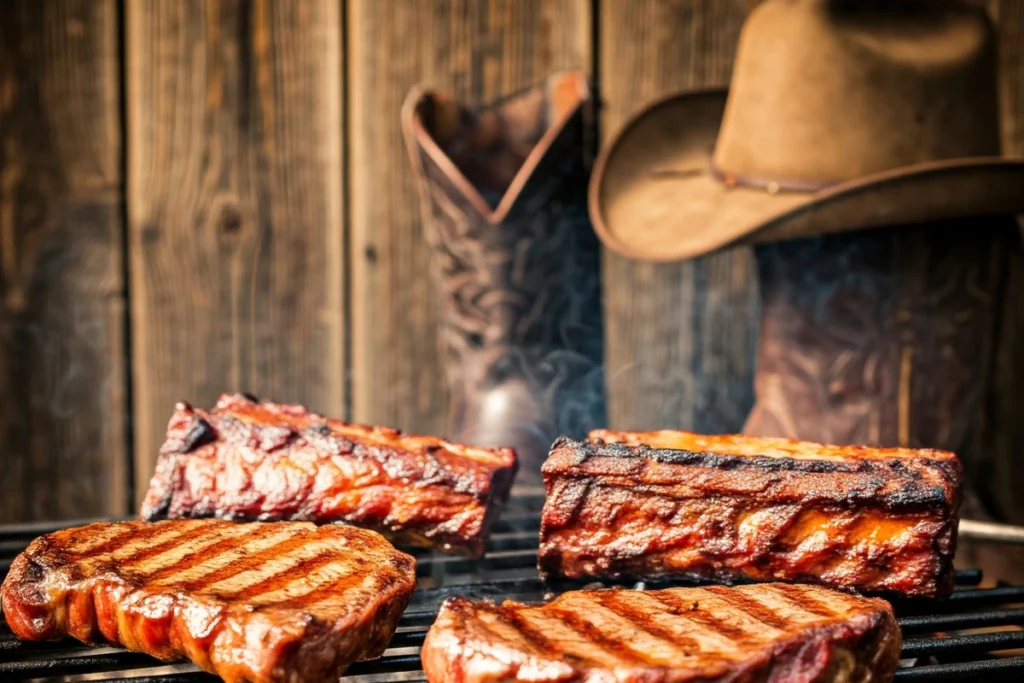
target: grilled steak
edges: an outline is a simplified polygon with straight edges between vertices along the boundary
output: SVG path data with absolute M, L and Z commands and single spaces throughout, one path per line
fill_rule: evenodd
M 882 682 L 892 680 L 899 658 L 901 638 L 891 607 L 882 600 L 855 596 L 815 586 L 774 583 L 736 587 L 682 588 L 646 591 L 614 590 L 571 591 L 538 608 L 508 601 L 500 605 L 457 598 L 447 600 L 425 640 L 421 655 L 429 683 L 474 683 L 516 681 L 539 683 L 562 681 L 635 683 L 742 681 Z
M 739 579 L 800 581 L 903 596 L 943 596 L 952 589 L 961 468 L 954 454 L 939 451 L 826 446 L 780 439 L 727 436 L 706 437 L 682 432 L 639 433 L 596 431 L 586 443 L 563 438 L 555 443 L 543 468 L 547 494 L 543 510 L 539 567 L 543 576 L 596 577 L 608 579 L 674 577 L 731 581 Z
M 260 402 L 241 395 L 224 395 L 210 412 L 181 403 L 176 406 L 141 513 L 143 519 L 219 517 L 234 520 L 301 520 L 322 523 L 339 521 L 374 529 L 399 542 L 475 556 L 482 555 L 489 528 L 507 500 L 517 466 L 515 454 L 511 449 L 483 449 L 452 443 L 434 437 L 404 435 L 397 430 L 348 424 L 312 413 L 302 406 Z
M 41 536 L 16 558 L 0 591 L 0 604 L 14 634 L 26 640 L 50 640 L 68 635 L 90 644 L 105 642 L 167 660 L 184 657 L 231 683 L 305 682 L 335 681 L 352 662 L 382 654 L 415 587 L 415 559 L 398 551 L 376 532 L 338 525 L 320 526 L 298 522 L 238 524 L 220 520 L 182 520 L 153 523 L 138 522 L 98 523 Z

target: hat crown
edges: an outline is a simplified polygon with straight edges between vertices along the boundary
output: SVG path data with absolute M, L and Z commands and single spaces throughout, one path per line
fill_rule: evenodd
M 831 183 L 930 161 L 999 154 L 996 34 L 984 10 L 966 3 L 935 0 L 921 2 L 798 0 L 773 0 L 756 8 L 742 29 L 730 91 L 712 161 L 720 171 L 733 176 L 786 181 Z

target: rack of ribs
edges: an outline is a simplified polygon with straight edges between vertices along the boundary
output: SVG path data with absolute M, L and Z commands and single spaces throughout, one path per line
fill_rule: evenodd
M 677 431 L 623 432 L 596 430 L 584 442 L 563 438 L 554 443 L 542 470 L 547 494 L 542 516 L 539 568 L 544 578 L 660 579 L 664 578 L 808 582 L 894 596 L 945 596 L 952 588 L 962 469 L 954 454 L 936 450 L 823 445 L 782 439 L 726 435 L 706 436 Z
M 350 424 L 318 415 L 299 405 L 280 404 L 235 394 L 222 396 L 212 410 L 204 411 L 182 402 L 176 405 L 140 515 L 143 520 L 213 517 L 238 521 L 300 520 L 321 523 L 342 522 L 379 531 L 397 543 L 428 547 L 469 556 L 482 556 L 489 529 L 507 500 L 517 468 L 516 454 L 509 448 L 486 449 L 457 444 L 436 437 L 407 435 L 393 429 Z

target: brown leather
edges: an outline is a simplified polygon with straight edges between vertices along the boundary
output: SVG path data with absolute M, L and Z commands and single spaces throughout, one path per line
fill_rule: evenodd
M 761 245 L 756 250 L 763 305 L 755 384 L 756 400 L 743 432 L 750 435 L 789 437 L 831 443 L 940 448 L 958 453 L 964 465 L 968 497 L 987 502 L 993 500 L 987 490 L 991 452 L 985 448 L 987 401 L 992 378 L 994 341 L 1002 302 L 1009 249 L 1018 247 L 1019 236 L 1013 218 L 955 221 L 890 230 L 867 231 Z
M 830 443 L 937 448 L 954 451 L 963 458 L 969 475 L 971 462 L 981 455 L 978 443 L 992 367 L 992 352 L 1009 248 L 1018 239 L 1013 220 L 974 219 L 889 230 L 867 231 L 761 245 L 756 250 L 763 308 L 755 380 L 756 403 L 743 431 L 749 435 L 780 436 Z
M 591 94 L 581 73 L 552 75 L 544 84 L 517 94 L 481 112 L 472 112 L 447 95 L 413 91 L 403 111 L 403 126 L 424 202 L 424 219 L 435 256 L 435 269 L 444 295 L 444 334 L 452 399 L 451 426 L 455 440 L 483 446 L 512 446 L 520 457 L 519 482 L 540 482 L 540 466 L 552 441 L 561 434 L 582 436 L 605 420 L 602 354 L 599 244 L 587 218 L 585 203 L 587 173 L 584 119 Z

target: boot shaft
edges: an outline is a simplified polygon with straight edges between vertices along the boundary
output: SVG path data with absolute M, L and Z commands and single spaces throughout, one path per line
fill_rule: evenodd
M 523 462 L 521 481 L 539 481 L 539 468 L 553 439 L 562 434 L 580 436 L 605 422 L 600 281 L 600 248 L 586 211 L 585 105 L 590 94 L 578 74 L 553 76 L 545 85 L 519 94 L 485 112 L 473 114 L 443 96 L 414 96 L 406 122 L 407 139 L 421 189 L 426 232 L 434 252 L 434 269 L 443 297 L 443 334 L 452 396 L 452 427 L 455 437 L 482 445 L 516 446 Z
M 895 230 L 881 230 L 762 245 L 756 250 L 763 306 L 756 380 L 757 401 L 745 428 L 746 433 L 797 438 L 832 443 L 943 448 L 959 453 L 969 471 L 980 456 L 983 426 L 1007 256 L 1017 239 L 1012 219 L 1006 223 L 953 221 Z

